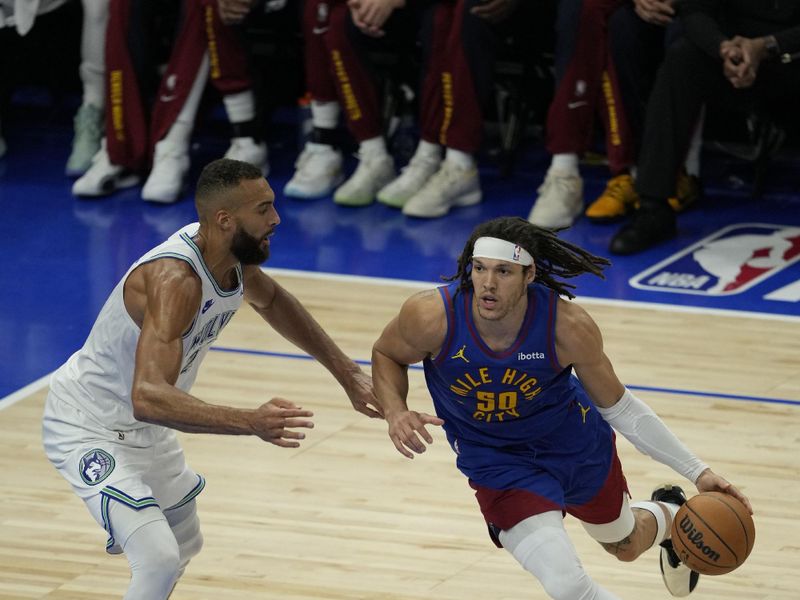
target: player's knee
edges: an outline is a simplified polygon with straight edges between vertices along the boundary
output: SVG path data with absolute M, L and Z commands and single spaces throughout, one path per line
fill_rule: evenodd
M 588 600 L 594 597 L 594 583 L 582 567 L 578 566 L 576 568 L 551 571 L 540 578 L 540 582 L 549 596 L 555 600 Z
M 140 562 L 139 569 L 142 573 L 146 573 L 149 579 L 166 582 L 170 581 L 174 582 L 180 571 L 180 566 L 181 562 L 180 551 L 177 544 L 167 544 L 153 547 L 146 559 Z
M 125 546 L 125 550 L 131 569 L 131 580 L 125 600 L 149 600 L 167 598 L 181 572 L 180 550 L 177 542 L 165 524 L 161 530 L 159 523 L 154 527 L 146 525 L 132 534 Z

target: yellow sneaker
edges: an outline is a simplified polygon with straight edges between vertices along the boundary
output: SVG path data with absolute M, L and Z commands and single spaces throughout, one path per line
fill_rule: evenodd
M 694 175 L 689 175 L 682 169 L 678 176 L 676 184 L 676 196 L 668 198 L 669 204 L 676 213 L 682 212 L 702 197 L 702 190 L 699 178 Z
M 634 188 L 632 176 L 628 174 L 624 174 L 613 177 L 609 180 L 603 193 L 586 209 L 585 214 L 589 220 L 597 222 L 607 222 L 619 220 L 639 204 L 639 198 Z

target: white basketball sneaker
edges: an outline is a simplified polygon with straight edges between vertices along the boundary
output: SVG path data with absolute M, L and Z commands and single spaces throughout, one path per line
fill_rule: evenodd
M 660 545 L 660 556 L 659 563 L 663 581 L 671 595 L 677 597 L 685 597 L 692 593 L 699 580 L 699 574 L 681 562 L 677 554 L 674 550 L 671 539 L 666 539 Z M 680 506 L 684 504 L 686 500 L 685 494 L 680 487 L 668 484 L 653 491 L 650 500 L 674 504 Z
M 230 145 L 223 158 L 227 158 L 237 160 L 249 163 L 261 169 L 265 178 L 269 173 L 270 168 L 268 160 L 268 149 L 265 142 L 256 143 L 253 137 L 236 137 L 231 140 Z
M 389 154 L 381 154 L 377 156 L 361 156 L 357 169 L 347 181 L 335 191 L 334 202 L 341 205 L 350 206 L 366 206 L 373 202 L 378 191 L 390 182 L 395 176 L 394 160 Z
M 100 149 L 92 159 L 92 163 L 87 172 L 73 183 L 72 194 L 78 196 L 97 197 L 111 194 L 118 190 L 137 185 L 140 180 L 139 176 L 119 165 L 111 164 L 104 139 Z
M 342 164 L 343 160 L 341 152 L 328 145 L 307 142 L 303 150 L 295 163 L 295 172 L 284 188 L 284 195 L 291 197 L 308 199 L 324 197 L 330 195 L 337 186 L 343 181 Z
M 435 218 L 447 214 L 452 206 L 464 207 L 478 204 L 482 198 L 482 193 L 477 168 L 465 168 L 445 160 L 437 172 L 432 175 L 421 189 L 409 199 L 403 207 L 403 214 L 414 217 L 425 218 Z
M 583 181 L 579 175 L 550 169 L 543 183 L 538 189 L 538 197 L 528 217 L 528 221 L 537 226 L 553 229 L 569 227 L 583 211 Z
M 141 193 L 142 199 L 147 201 L 167 204 L 175 202 L 181 194 L 184 188 L 185 179 L 190 167 L 189 156 L 185 147 L 178 147 L 166 139 L 156 143 L 151 171 Z
M 103 110 L 90 104 L 83 104 L 79 109 L 74 118 L 74 135 L 71 153 L 67 162 L 65 171 L 67 176 L 78 176 L 84 174 L 91 166 L 93 157 L 100 149 L 103 130 Z
M 385 205 L 401 209 L 411 197 L 415 195 L 441 166 L 441 158 L 420 157 L 414 156 L 406 167 L 402 169 L 401 175 L 380 190 L 377 195 L 377 200 Z

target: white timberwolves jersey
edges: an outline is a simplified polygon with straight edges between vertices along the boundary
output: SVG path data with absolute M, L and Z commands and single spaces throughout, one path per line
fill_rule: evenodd
M 113 291 L 101 311 L 83 347 L 69 358 L 67 362 L 55 372 L 51 379 L 51 390 L 59 400 L 68 403 L 96 420 L 97 424 L 114 431 L 129 430 L 148 426 L 134 419 L 131 398 L 131 393 L 136 351 L 140 330 L 125 308 L 123 297 L 124 282 L 133 270 L 144 263 L 163 258 L 172 258 L 187 261 L 202 281 L 202 300 L 191 326 L 183 336 L 183 355 L 181 368 L 176 387 L 188 392 L 195 381 L 199 366 L 214 341 L 242 303 L 243 289 L 241 266 L 237 266 L 238 286 L 232 290 L 222 290 L 214 280 L 203 260 L 201 252 L 192 239 L 199 229 L 199 223 L 193 223 L 176 232 L 165 242 L 150 251 L 134 263 Z

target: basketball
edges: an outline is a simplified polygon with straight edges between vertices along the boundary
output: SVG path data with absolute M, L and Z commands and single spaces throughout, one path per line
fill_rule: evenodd
M 696 572 L 706 575 L 719 575 L 731 572 L 744 562 L 753 548 L 755 533 L 754 522 L 746 507 L 734 497 L 720 492 L 704 492 L 691 498 L 678 510 L 671 529 L 673 547 L 682 562 Z

